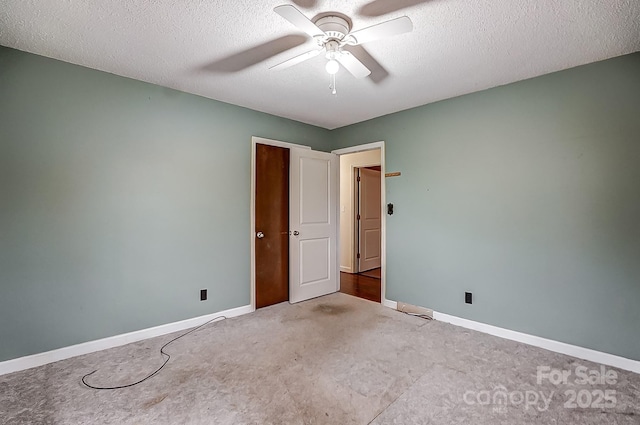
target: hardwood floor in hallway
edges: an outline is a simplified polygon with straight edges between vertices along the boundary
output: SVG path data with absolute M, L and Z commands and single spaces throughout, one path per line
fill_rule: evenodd
M 363 275 L 364 274 L 355 274 L 340 272 L 340 292 L 376 302 L 381 302 L 381 279 Z

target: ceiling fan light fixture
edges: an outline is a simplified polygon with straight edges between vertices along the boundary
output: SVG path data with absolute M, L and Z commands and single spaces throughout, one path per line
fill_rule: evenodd
M 274 11 L 299 29 L 312 37 L 320 49 L 315 49 L 289 59 L 270 68 L 273 69 L 284 69 L 309 59 L 323 52 L 328 61 L 325 65 L 325 69 L 330 76 L 330 89 L 332 94 L 336 94 L 335 82 L 337 73 L 342 67 L 356 78 L 363 78 L 369 76 L 371 72 L 356 56 L 347 50 L 341 50 L 344 45 L 358 45 L 412 31 L 413 25 L 410 19 L 406 16 L 389 20 L 351 32 L 352 24 L 350 17 L 337 12 L 328 12 L 320 15 L 312 21 L 295 7 L 291 5 L 285 4 L 274 8 Z
M 333 75 L 337 73 L 339 69 L 339 64 L 335 59 L 331 59 L 326 63 L 325 67 L 326 71 L 331 75 Z

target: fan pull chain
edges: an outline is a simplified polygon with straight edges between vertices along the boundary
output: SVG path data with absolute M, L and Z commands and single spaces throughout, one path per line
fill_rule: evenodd
M 336 79 L 335 74 L 331 74 L 330 77 L 330 82 L 329 89 L 331 90 L 331 94 L 334 95 L 338 94 L 337 93 L 336 86 Z

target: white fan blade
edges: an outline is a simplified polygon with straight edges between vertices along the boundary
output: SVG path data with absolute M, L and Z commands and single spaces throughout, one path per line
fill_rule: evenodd
M 363 63 L 350 53 L 343 50 L 340 55 L 335 59 L 341 64 L 352 74 L 357 78 L 363 78 L 369 75 L 371 72 Z
M 313 37 L 318 36 L 325 36 L 324 32 L 312 22 L 308 18 L 292 5 L 282 5 L 274 8 L 274 11 L 298 28 Z
M 347 43 L 356 45 L 365 43 L 376 40 L 401 34 L 411 32 L 413 28 L 412 20 L 405 16 L 377 24 L 354 32 L 349 34 L 345 39 L 353 38 L 355 43 Z
M 292 66 L 319 55 L 324 49 L 318 50 L 312 50 L 302 54 L 294 57 L 271 67 L 268 69 L 279 70 L 284 69 Z

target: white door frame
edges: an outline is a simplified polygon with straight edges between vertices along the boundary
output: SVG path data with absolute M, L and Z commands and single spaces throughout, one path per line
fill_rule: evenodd
M 358 220 L 358 215 L 362 216 L 361 206 L 362 206 L 362 194 L 361 190 L 362 186 L 362 170 L 369 168 L 367 167 L 377 166 L 381 167 L 379 163 L 372 165 L 366 165 L 353 167 L 354 171 L 353 174 L 356 175 L 355 170 L 357 168 L 357 176 L 354 180 L 354 185 L 356 188 L 354 191 L 354 206 L 355 204 L 353 221 L 354 235 L 354 268 L 356 273 L 361 273 L 361 264 L 362 256 L 364 253 L 362 249 L 362 230 L 361 228 L 363 221 L 362 217 Z M 382 172 L 380 172 L 380 185 L 382 185 Z M 379 243 L 379 249 L 381 250 L 382 242 L 381 237 Z M 380 196 L 382 191 L 382 186 L 380 186 Z M 382 222 L 382 213 L 380 219 L 380 225 Z M 380 227 L 380 237 L 383 229 Z M 358 253 L 360 253 L 361 257 L 358 259 Z M 381 251 L 380 252 L 380 261 L 381 259 Z
M 334 150 L 330 153 L 341 155 L 377 149 L 380 149 L 381 184 L 381 304 L 386 305 L 386 232 L 386 193 L 385 174 L 386 170 L 385 163 L 385 141 L 375 142 L 351 147 Z M 342 247 L 338 243 L 338 259 L 340 259 L 340 251 Z M 339 221 L 338 223 L 338 235 L 340 234 Z
M 256 311 L 255 277 L 255 196 L 256 174 L 256 144 L 261 144 L 280 147 L 289 148 L 307 149 L 311 150 L 311 147 L 307 146 L 258 137 L 256 136 L 252 136 L 251 145 L 251 179 L 250 202 L 250 256 L 251 260 L 250 273 L 250 289 L 251 311 Z
M 357 216 L 359 212 L 359 188 L 360 190 L 359 183 L 357 180 L 356 169 L 361 170 L 359 169 L 375 166 L 381 166 L 380 160 L 374 163 L 359 165 L 351 165 L 350 169 L 350 173 L 352 177 L 352 191 L 353 196 L 351 201 L 352 203 L 352 215 L 351 219 L 353 228 L 353 238 L 352 242 L 354 248 L 351 257 L 352 266 L 351 273 L 360 273 L 359 260 L 357 256 L 359 249 L 359 222 Z M 382 244 L 382 239 L 380 243 Z

